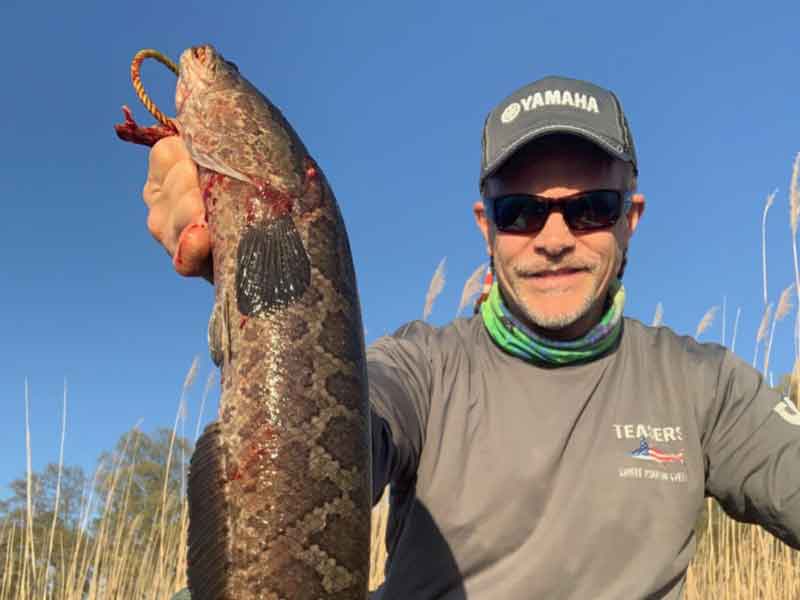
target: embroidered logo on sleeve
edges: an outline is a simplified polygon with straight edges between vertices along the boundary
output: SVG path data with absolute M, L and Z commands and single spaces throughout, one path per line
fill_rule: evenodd
M 775 412 L 786 422 L 793 425 L 800 426 L 800 411 L 796 405 L 791 400 L 788 396 L 783 396 L 780 402 L 777 403 L 773 410 Z

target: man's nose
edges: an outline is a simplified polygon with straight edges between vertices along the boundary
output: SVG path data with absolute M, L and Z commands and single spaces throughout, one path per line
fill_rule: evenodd
M 551 210 L 545 223 L 543 228 L 534 236 L 534 248 L 538 251 L 546 254 L 550 256 L 559 256 L 574 248 L 576 240 L 564 219 L 563 213 L 559 210 Z

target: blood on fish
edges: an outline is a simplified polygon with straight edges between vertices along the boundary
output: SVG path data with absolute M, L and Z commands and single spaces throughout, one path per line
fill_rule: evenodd
M 233 481 L 241 479 L 252 467 L 254 463 L 261 463 L 267 457 L 268 453 L 267 448 L 265 448 L 264 443 L 273 439 L 275 432 L 270 428 L 265 426 L 261 432 L 267 434 L 262 438 L 258 438 L 260 443 L 254 443 L 246 451 L 244 456 L 240 458 L 239 465 L 229 476 L 229 480 Z
M 207 183 L 203 190 L 202 194 L 204 201 L 207 200 L 210 194 L 211 190 L 218 182 L 222 181 L 223 176 L 218 173 L 213 173 L 209 178 Z
M 252 198 L 248 197 L 245 202 L 246 202 L 246 206 L 245 211 L 246 214 L 245 219 L 248 224 L 251 224 L 254 220 L 255 216 L 254 215 L 254 204 Z
M 268 218 L 276 219 L 291 212 L 294 204 L 294 197 L 262 180 L 256 183 L 256 188 L 260 196 L 264 200 L 269 211 Z

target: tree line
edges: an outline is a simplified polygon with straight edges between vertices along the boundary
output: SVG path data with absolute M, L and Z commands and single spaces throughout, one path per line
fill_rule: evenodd
M 179 524 L 188 464 L 193 448 L 189 440 L 173 434 L 172 429 L 160 428 L 149 434 L 135 428 L 121 435 L 113 450 L 100 453 L 95 471 L 90 474 L 79 466 L 48 464 L 40 471 L 22 475 L 9 483 L 10 496 L 0 501 L 0 582 L 9 589 L 20 589 L 18 578 L 24 578 L 30 564 L 39 565 L 37 570 L 52 577 L 76 563 L 75 557 L 98 538 L 115 539 L 116 528 L 123 528 L 130 553 L 145 548 L 159 530 Z M 92 573 L 85 573 L 87 585 Z

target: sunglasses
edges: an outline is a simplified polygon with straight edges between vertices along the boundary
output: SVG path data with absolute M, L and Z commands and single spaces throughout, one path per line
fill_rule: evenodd
M 543 228 L 553 208 L 558 207 L 562 213 L 565 221 L 571 230 L 581 232 L 598 230 L 612 227 L 631 206 L 631 192 L 624 193 L 616 190 L 596 190 L 579 193 L 556 200 L 529 194 L 511 194 L 485 199 L 484 203 L 498 230 L 507 233 L 535 233 Z

